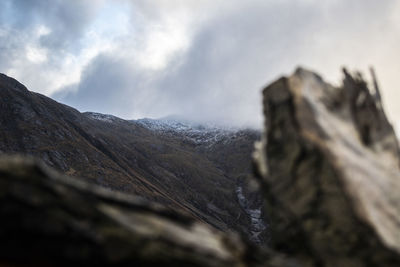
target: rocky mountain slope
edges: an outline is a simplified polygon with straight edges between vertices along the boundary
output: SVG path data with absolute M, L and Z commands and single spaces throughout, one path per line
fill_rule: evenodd
M 250 237 L 255 243 L 264 243 L 266 236 L 266 224 L 261 209 L 263 202 L 258 193 L 253 191 L 247 180 L 251 173 L 251 155 L 254 143 L 259 137 L 260 133 L 254 130 L 242 129 L 225 129 L 212 126 L 196 125 L 171 119 L 157 120 L 146 119 L 134 121 L 123 120 L 114 116 L 95 113 L 83 113 L 39 94 L 28 91 L 24 86 L 15 80 L 0 74 L 0 153 L 22 153 L 42 159 L 46 164 L 69 175 L 75 176 L 110 189 L 133 194 L 183 212 L 222 231 L 237 231 Z

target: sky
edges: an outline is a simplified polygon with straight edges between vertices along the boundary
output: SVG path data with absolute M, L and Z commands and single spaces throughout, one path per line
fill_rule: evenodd
M 290 75 L 298 65 L 318 72 L 329 82 L 339 86 L 341 79 L 341 68 L 345 66 L 352 70 L 361 70 L 367 76 L 369 67 L 374 66 L 379 80 L 387 113 L 393 124 L 400 130 L 400 105 L 396 104 L 400 94 L 400 0 L 153 0 L 0 0 L 0 71 L 19 80 L 31 90 L 46 95 L 80 110 L 111 114 L 127 119 L 136 119 L 145 117 L 156 118 L 173 115 L 192 120 L 219 123 L 226 125 L 260 127 L 262 122 L 261 90 L 269 83 L 283 75 Z

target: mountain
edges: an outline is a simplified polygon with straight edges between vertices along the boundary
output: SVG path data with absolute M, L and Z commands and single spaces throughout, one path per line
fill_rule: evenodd
M 90 112 L 83 113 L 40 94 L 31 92 L 19 82 L 0 73 L 0 153 L 21 153 L 40 158 L 48 165 L 67 174 L 114 190 L 136 195 L 148 200 L 157 202 L 170 208 L 184 213 L 221 231 L 236 231 L 249 237 L 254 243 L 264 243 L 267 237 L 265 217 L 262 212 L 263 200 L 248 178 L 252 175 L 251 158 L 254 142 L 260 138 L 260 131 L 249 129 L 226 128 L 209 125 L 202 125 L 170 118 L 160 119 L 123 120 L 114 116 Z

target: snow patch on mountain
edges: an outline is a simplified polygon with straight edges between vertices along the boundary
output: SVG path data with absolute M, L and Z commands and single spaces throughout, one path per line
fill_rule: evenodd
M 92 112 L 85 112 L 84 114 L 88 117 L 95 120 L 98 120 L 111 123 L 120 120 L 119 118 L 112 115 L 98 113 Z
M 231 127 L 223 126 L 210 123 L 198 123 L 179 118 L 169 117 L 158 119 L 151 119 L 147 118 L 135 120 L 124 120 L 112 115 L 104 114 L 93 112 L 85 112 L 84 115 L 91 119 L 111 123 L 121 123 L 126 122 L 136 124 L 152 131 L 157 134 L 175 137 L 179 137 L 183 140 L 197 145 L 206 145 L 208 148 L 217 143 L 227 144 L 236 138 L 246 134 L 245 128 Z
M 174 136 L 179 135 L 183 137 L 187 140 L 192 142 L 196 144 L 213 144 L 221 141 L 225 142 L 229 142 L 230 139 L 234 139 L 239 133 L 240 129 L 232 127 L 223 127 L 211 124 L 201 124 L 187 121 L 183 121 L 172 119 L 150 119 L 147 118 L 143 119 L 135 120 L 134 122 L 146 128 L 154 131 L 161 134 Z

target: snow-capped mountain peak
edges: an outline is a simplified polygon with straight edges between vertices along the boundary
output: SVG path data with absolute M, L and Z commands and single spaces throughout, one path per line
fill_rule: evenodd
M 168 117 L 167 118 L 157 119 L 151 119 L 147 118 L 134 121 L 136 123 L 146 128 L 156 132 L 160 134 L 167 135 L 177 135 L 181 136 L 187 140 L 192 142 L 196 144 L 212 144 L 222 140 L 230 140 L 226 137 L 234 137 L 240 130 L 239 128 L 229 127 L 223 127 L 212 124 L 203 124 L 182 120 L 178 120 L 174 118 Z

